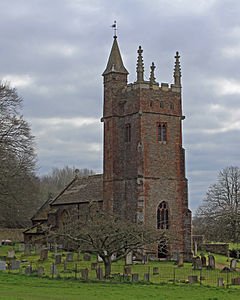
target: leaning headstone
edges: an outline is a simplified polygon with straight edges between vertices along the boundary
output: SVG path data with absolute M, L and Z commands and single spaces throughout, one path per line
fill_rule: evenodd
M 206 258 L 202 252 L 201 256 L 201 260 L 203 268 L 204 267 L 206 267 Z
M 148 264 L 148 255 L 143 255 L 142 260 L 142 264 Z
M 12 261 L 11 264 L 11 269 L 14 270 L 18 270 L 20 267 L 20 261 Z
M 91 266 L 91 270 L 96 270 L 98 266 L 98 263 L 92 263 Z
M 4 261 L 0 261 L 0 271 L 2 271 L 6 270 L 6 262 Z
M 219 287 L 224 286 L 223 279 L 224 278 L 218 278 L 217 281 L 217 286 Z
M 91 255 L 88 253 L 84 253 L 84 261 L 91 261 Z
M 180 254 L 179 255 L 178 267 L 183 267 L 184 264 L 183 259 L 183 254 L 182 253 Z
M 103 279 L 103 272 L 102 268 L 97 268 L 96 271 L 97 279 L 99 280 Z
M 66 261 L 69 262 L 73 262 L 73 258 L 74 254 L 73 252 L 69 252 L 68 254 L 67 252 Z
M 202 264 L 201 260 L 199 256 L 197 256 L 197 257 L 193 259 L 193 269 L 196 270 L 201 270 L 202 266 Z
M 86 268 L 87 269 L 82 269 L 81 272 L 81 277 L 83 280 L 87 280 L 88 278 L 88 269 Z
M 240 285 L 240 277 L 236 277 L 238 278 L 232 278 L 232 280 L 231 280 L 233 285 Z
M 57 254 L 55 257 L 55 262 L 56 266 L 57 264 L 61 264 L 61 260 L 62 256 L 61 254 Z
M 230 263 L 230 269 L 234 271 L 236 271 L 237 261 L 236 259 L 232 259 Z
M 144 273 L 144 275 L 143 280 L 146 281 L 150 281 L 150 274 L 148 273 Z
M 133 263 L 133 258 L 132 251 L 131 251 L 126 255 L 125 260 L 125 264 L 128 265 L 132 265 Z
M 40 244 L 35 244 L 35 253 L 36 255 L 40 255 L 42 249 L 42 245 Z
M 57 275 L 57 266 L 55 265 L 51 265 L 51 271 L 50 269 L 51 273 L 52 276 Z
M 26 266 L 25 270 L 25 274 L 28 275 L 30 275 L 32 272 L 32 267 L 30 266 Z
M 215 269 L 215 259 L 213 255 L 208 255 L 208 269 Z
M 38 276 L 43 276 L 44 272 L 44 268 L 41 266 L 39 266 L 37 270 L 38 274 Z
M 31 245 L 29 244 L 25 244 L 24 255 L 28 256 L 31 255 Z
M 132 282 L 137 282 L 138 281 L 138 277 L 139 277 L 138 273 L 134 273 L 133 275 L 132 273 Z
M 130 275 L 131 273 L 131 267 L 127 266 L 125 266 L 124 269 L 124 274 L 126 275 Z
M 42 249 L 40 253 L 40 259 L 38 260 L 42 261 L 46 261 L 44 260 L 48 259 L 48 249 Z
M 196 283 L 198 278 L 198 276 L 193 275 L 189 275 L 188 277 L 189 283 Z
M 153 275 L 158 275 L 159 273 L 159 268 L 157 267 L 153 267 Z
M 18 246 L 18 251 L 21 252 L 25 251 L 25 244 L 24 243 L 20 243 Z
M 16 249 L 12 248 L 8 251 L 8 258 L 14 258 L 15 256 L 15 250 Z

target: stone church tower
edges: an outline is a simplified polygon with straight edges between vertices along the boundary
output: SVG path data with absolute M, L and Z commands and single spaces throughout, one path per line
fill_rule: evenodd
M 183 119 L 181 100 L 181 71 L 178 51 L 175 57 L 174 84 L 160 83 L 156 82 L 154 73 L 155 67 L 153 62 L 150 68 L 150 77 L 147 82 L 144 78 L 144 66 L 141 46 L 138 50 L 137 69 L 137 81 L 128 85 L 127 80 L 128 72 L 124 66 L 119 49 L 116 36 L 115 35 L 107 66 L 103 74 L 104 80 L 104 109 L 102 121 L 104 122 L 104 164 L 103 187 L 103 200 L 105 208 L 119 213 L 132 220 L 141 224 L 151 223 L 160 230 L 166 230 L 175 238 L 161 251 L 155 251 L 158 257 L 174 258 L 178 253 L 182 253 L 185 260 L 189 260 L 191 256 L 191 212 L 188 208 L 188 193 L 187 180 L 185 176 L 185 154 L 182 145 L 182 128 L 181 124 Z

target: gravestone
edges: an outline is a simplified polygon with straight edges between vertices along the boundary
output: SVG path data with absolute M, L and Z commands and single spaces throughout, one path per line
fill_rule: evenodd
M 139 277 L 138 273 L 134 273 L 133 275 L 132 273 L 132 282 L 137 282 L 138 281 L 138 277 Z
M 153 267 L 153 275 L 158 275 L 159 273 L 159 268 L 157 267 Z
M 124 275 L 130 275 L 131 273 L 131 267 L 127 266 L 125 266 L 124 269 Z
M 223 279 L 224 278 L 218 278 L 217 281 L 217 286 L 220 287 L 224 286 Z
M 194 256 L 197 256 L 197 241 L 195 241 L 194 244 Z
M 35 244 L 35 253 L 36 255 L 40 255 L 42 249 L 42 245 L 40 244 Z
M 86 268 L 87 269 L 82 269 L 81 272 L 81 277 L 83 280 L 87 280 L 88 278 L 88 269 Z
M 234 271 L 236 271 L 237 261 L 236 259 L 232 259 L 230 263 L 230 269 Z
M 201 260 L 199 256 L 195 257 L 197 258 L 193 258 L 193 269 L 196 270 L 201 270 L 202 266 L 202 264 Z
M 11 264 L 11 269 L 14 270 L 18 270 L 20 267 L 20 261 L 12 261 Z
M 98 266 L 98 263 L 91 263 L 91 270 L 96 270 Z
M 50 271 L 52 276 L 57 275 L 57 266 L 55 265 L 51 265 L 51 270 Z
M 37 270 L 38 274 L 38 276 L 43 276 L 44 272 L 44 267 L 40 266 L 39 266 Z
M 61 254 L 57 254 L 55 257 L 55 262 L 56 266 L 57 264 L 61 264 L 61 260 L 62 256 Z
M 15 256 L 15 250 L 16 249 L 12 248 L 8 251 L 8 258 L 14 258 Z
M 117 256 L 115 255 L 117 254 L 112 254 L 111 257 L 111 261 L 115 261 Z
M 88 253 L 84 253 L 84 261 L 91 261 L 91 255 Z
M 201 256 L 201 260 L 203 268 L 204 267 L 206 267 L 206 258 L 202 252 Z
M 178 250 L 174 253 L 176 253 L 176 259 L 174 263 L 176 265 L 178 265 L 180 256 L 180 251 Z
M 103 262 L 103 260 L 98 254 L 97 257 L 97 262 Z
M 208 269 L 215 269 L 215 259 L 213 255 L 208 255 L 208 267 L 207 265 Z
M 99 280 L 103 279 L 103 272 L 102 268 L 97 268 L 96 271 L 97 279 Z
M 240 277 L 236 277 L 238 278 L 232 278 L 231 282 L 232 282 L 233 285 L 240 285 Z
M 183 259 L 183 254 L 182 253 L 180 254 L 179 255 L 178 267 L 183 267 L 184 264 Z
M 25 270 L 25 274 L 28 275 L 30 275 L 32 272 L 32 267 L 30 266 L 26 266 Z
M 189 275 L 188 277 L 189 283 L 190 283 L 193 284 L 191 283 L 196 283 L 198 278 L 198 276 L 194 275 Z
M 132 251 L 131 251 L 126 255 L 125 260 L 125 264 L 128 265 L 132 265 L 133 263 L 133 258 Z
M 24 255 L 28 256 L 31 255 L 31 245 L 29 244 L 25 244 Z
M 0 261 L 0 271 L 2 271 L 6 270 L 6 262 L 4 261 Z
M 142 264 L 148 264 L 148 255 L 143 255 L 142 260 Z
M 73 262 L 73 258 L 74 254 L 73 252 L 69 252 L 68 254 L 67 252 L 66 261 L 69 262 Z
M 44 260 L 48 259 L 48 249 L 42 249 L 40 253 L 40 259 L 38 260 L 42 261 L 46 261 Z
M 25 244 L 24 243 L 20 243 L 18 246 L 18 251 L 21 252 L 25 251 Z
M 144 273 L 144 275 L 143 280 L 146 281 L 150 281 L 150 274 L 148 273 Z

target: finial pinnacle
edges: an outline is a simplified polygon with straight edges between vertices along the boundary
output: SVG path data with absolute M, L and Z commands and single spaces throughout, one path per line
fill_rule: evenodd
M 136 70 L 137 72 L 137 82 L 143 82 L 144 80 L 144 66 L 143 59 L 142 55 L 143 51 L 140 45 L 139 48 L 137 52 L 138 53 L 137 66 Z
M 180 58 L 179 53 L 177 50 L 175 58 L 176 59 L 175 63 L 174 72 L 173 78 L 174 76 L 174 84 L 177 86 L 181 86 L 181 70 L 179 58 Z
M 150 78 L 149 79 L 151 84 L 152 84 L 156 83 L 155 79 L 156 79 L 154 76 L 154 71 L 156 67 L 154 64 L 154 62 L 152 62 L 152 65 L 150 67 L 151 71 L 150 74 Z
M 114 31 L 114 36 L 113 36 L 115 40 L 117 37 L 116 33 L 117 31 L 117 24 L 115 19 L 113 26 L 112 24 L 111 28 L 112 27 Z

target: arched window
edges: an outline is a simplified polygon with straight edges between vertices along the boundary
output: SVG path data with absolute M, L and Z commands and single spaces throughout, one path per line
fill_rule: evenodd
M 158 141 L 162 141 L 166 142 L 167 140 L 167 124 L 165 123 L 157 123 L 157 137 Z
M 159 204 L 157 212 L 157 228 L 160 229 L 169 229 L 169 211 L 167 203 L 164 201 Z

